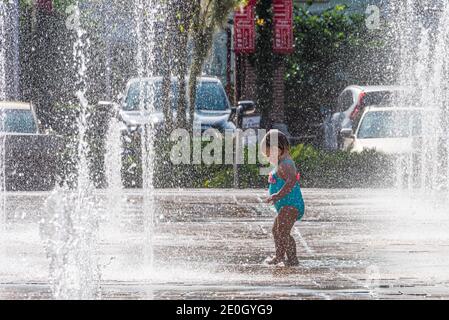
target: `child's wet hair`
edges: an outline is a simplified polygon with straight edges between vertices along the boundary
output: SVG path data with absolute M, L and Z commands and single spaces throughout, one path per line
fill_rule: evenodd
M 276 143 L 276 139 L 277 141 L 277 146 L 282 152 L 289 151 L 290 147 L 290 143 L 286 135 L 280 131 L 278 130 L 270 130 L 265 136 L 262 140 L 261 144 L 262 150 L 269 150 L 271 147 L 273 142 Z M 277 135 L 277 139 L 275 137 L 275 135 Z

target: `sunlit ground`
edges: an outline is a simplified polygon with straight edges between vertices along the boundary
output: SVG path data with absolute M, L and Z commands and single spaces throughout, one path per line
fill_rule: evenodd
M 422 195 L 418 192 L 403 193 L 390 190 L 309 190 L 304 191 L 307 208 L 305 219 L 297 224 L 294 235 L 297 240 L 300 266 L 293 268 L 267 266 L 262 263 L 265 258 L 273 253 L 273 242 L 270 234 L 273 212 L 262 202 L 264 191 L 231 191 L 215 190 L 193 191 L 159 191 L 157 195 L 157 223 L 154 242 L 155 262 L 152 271 L 144 262 L 144 237 L 142 222 L 142 198 L 138 191 L 128 191 L 118 210 L 120 216 L 108 222 L 104 208 L 107 197 L 99 191 L 97 209 L 102 219 L 98 252 L 101 268 L 101 299 L 233 298 L 364 299 L 449 298 L 449 217 L 445 201 L 446 194 Z M 49 264 L 39 232 L 39 223 L 47 193 L 7 194 L 8 224 L 0 239 L 0 299 L 52 298 L 49 282 Z

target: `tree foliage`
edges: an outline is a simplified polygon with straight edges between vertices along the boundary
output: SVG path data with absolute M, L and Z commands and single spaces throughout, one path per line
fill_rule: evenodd
M 256 52 L 250 56 L 250 61 L 255 68 L 257 73 L 256 86 L 257 105 L 262 115 L 263 127 L 270 127 L 269 120 L 269 115 L 273 105 L 273 81 L 274 65 L 279 56 L 273 53 L 273 21 L 272 0 L 258 0 L 256 8 Z
M 388 77 L 384 69 L 387 57 L 381 58 L 385 52 L 385 45 L 379 41 L 383 35 L 382 31 L 371 32 L 365 28 L 365 16 L 361 14 L 348 13 L 348 6 L 338 5 L 319 14 L 312 13 L 306 8 L 299 8 L 295 9 L 294 23 L 295 51 L 288 59 L 287 79 L 287 106 L 288 118 L 294 119 L 290 125 L 304 128 L 303 123 L 319 123 L 321 119 L 319 111 L 321 107 L 333 107 L 337 97 L 344 87 L 350 84 L 371 84 L 384 83 Z
M 195 106 L 196 94 L 197 78 L 201 75 L 204 64 L 211 49 L 213 41 L 213 36 L 216 29 L 223 26 L 232 10 L 239 5 L 243 5 L 248 1 L 242 0 L 184 0 L 187 1 L 193 1 L 193 13 L 191 27 L 191 35 L 193 46 L 192 60 L 190 68 L 189 86 L 190 118 L 192 124 Z

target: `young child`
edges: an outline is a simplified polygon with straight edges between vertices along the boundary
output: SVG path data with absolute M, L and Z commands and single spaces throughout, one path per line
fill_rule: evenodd
M 278 214 L 275 219 L 272 232 L 273 232 L 276 254 L 274 258 L 267 260 L 267 263 L 273 265 L 284 262 L 286 266 L 297 266 L 299 263 L 297 256 L 295 239 L 290 234 L 295 222 L 301 220 L 304 214 L 305 208 L 303 199 L 299 183 L 299 175 L 297 172 L 295 164 L 291 157 L 289 152 L 290 146 L 288 139 L 284 134 L 277 130 L 271 130 L 266 134 L 261 143 L 261 151 L 268 159 L 271 164 L 275 166 L 269 177 L 269 197 L 267 201 L 275 206 Z M 284 259 L 286 254 L 287 260 Z

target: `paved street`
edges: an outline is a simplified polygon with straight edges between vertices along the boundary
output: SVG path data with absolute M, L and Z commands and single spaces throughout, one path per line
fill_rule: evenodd
M 153 270 L 149 271 L 144 262 L 144 238 L 142 214 L 142 195 L 135 191 L 126 191 L 118 207 L 119 217 L 110 220 L 105 209 L 110 199 L 100 192 L 96 195 L 95 209 L 102 218 L 100 229 L 98 255 L 101 266 L 101 299 L 214 299 L 218 298 L 317 299 L 402 299 L 449 298 L 449 216 L 445 202 L 446 195 L 435 194 L 426 199 L 392 190 L 309 190 L 304 191 L 307 208 L 305 219 L 296 225 L 294 236 L 297 240 L 300 266 L 293 268 L 267 266 L 261 262 L 274 251 L 270 232 L 274 212 L 262 202 L 264 191 L 201 190 L 189 191 L 163 190 L 157 192 L 157 222 L 154 243 L 155 260 Z M 44 193 L 7 194 L 6 205 L 8 214 L 6 227 L 0 238 L 0 299 L 50 299 L 49 264 L 39 232 L 39 221 L 44 214 L 44 202 L 48 195 Z

